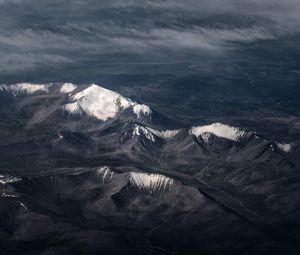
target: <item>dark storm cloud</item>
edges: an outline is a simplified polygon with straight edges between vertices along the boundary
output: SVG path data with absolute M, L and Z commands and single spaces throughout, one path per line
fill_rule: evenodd
M 266 40 L 277 40 L 298 33 L 298 26 L 300 19 L 297 14 L 300 10 L 299 4 L 297 0 L 280 1 L 276 0 L 264 1 L 251 0 L 247 1 L 229 0 L 194 0 L 180 1 L 176 0 L 144 1 L 139 0 L 117 1 L 92 1 L 76 0 L 72 1 L 38 0 L 0 0 L 0 68 L 2 73 L 51 67 L 75 63 L 100 62 L 113 62 L 121 60 L 127 62 L 139 60 L 145 62 L 170 60 L 185 61 L 204 54 L 220 55 L 229 54 L 234 51 L 238 44 L 249 44 Z

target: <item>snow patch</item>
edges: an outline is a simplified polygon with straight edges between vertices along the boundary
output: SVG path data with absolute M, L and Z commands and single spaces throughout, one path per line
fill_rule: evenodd
M 101 180 L 102 184 L 104 184 L 110 182 L 114 175 L 114 173 L 109 167 L 105 166 L 97 170 L 96 175 L 97 173 L 97 175 Z
M 203 133 L 201 136 L 201 137 L 205 143 L 208 143 L 210 138 L 212 134 L 210 133 Z
M 293 144 L 289 144 L 276 142 L 277 147 L 281 150 L 288 153 L 289 152 L 292 150 L 293 146 Z
M 157 136 L 163 139 L 171 138 L 178 134 L 180 130 L 160 130 L 154 129 L 147 127 L 147 129 Z
M 133 137 L 140 136 L 143 134 L 147 139 L 153 142 L 157 141 L 156 140 L 155 137 L 152 132 L 151 133 L 149 129 L 148 131 L 148 128 L 138 125 L 135 125 L 135 127 L 133 131 L 133 135 L 132 135 Z
M 9 184 L 17 182 L 23 179 L 16 177 L 8 175 L 0 175 L 0 184 L 2 184 L 2 186 L 1 193 L 2 191 L 1 197 L 8 198 L 14 198 L 18 197 L 17 195 L 13 194 L 11 194 L 11 190 L 7 189 L 6 185 Z
M 145 105 L 140 105 L 133 101 L 120 95 L 119 93 L 106 89 L 97 85 L 93 84 L 87 88 L 71 97 L 72 102 L 63 106 L 63 109 L 71 114 L 77 113 L 78 114 L 82 114 L 84 113 L 103 121 L 106 121 L 107 119 L 115 117 L 117 113 L 126 109 L 133 106 L 133 110 L 137 117 L 141 117 L 142 114 L 147 115 L 151 114 L 151 111 L 149 107 Z
M 80 105 L 77 103 L 71 103 L 64 105 L 62 108 L 63 110 L 68 112 L 70 114 L 74 114 L 76 113 L 81 114 L 84 112 L 81 109 Z
M 142 115 L 147 116 L 151 115 L 152 112 L 149 106 L 142 104 L 137 104 L 133 106 L 133 111 L 139 119 Z
M 138 136 L 139 136 L 142 134 L 149 140 L 153 142 L 157 141 L 156 140 L 155 137 L 158 137 L 162 139 L 166 139 L 174 137 L 180 130 L 159 130 L 148 127 L 143 126 L 139 125 L 136 124 L 134 129 L 133 132 L 133 137 Z
M 46 84 L 41 84 L 23 83 L 17 83 L 19 84 L 9 85 L 0 85 L 0 91 L 5 91 L 13 94 L 13 96 L 25 95 L 29 95 L 34 94 L 38 92 L 43 92 L 48 93 L 49 91 L 49 87 L 52 85 Z
M 214 124 L 203 126 L 193 127 L 189 132 L 197 137 L 201 137 L 206 143 L 211 135 L 214 135 L 220 137 L 234 141 L 237 141 L 241 139 L 246 133 L 247 132 L 237 127 L 234 127 L 220 123 L 212 123 Z
M 18 202 L 22 208 L 26 211 L 28 211 L 28 210 L 27 206 L 23 203 L 22 202 Z
M 1 197 L 6 198 L 16 198 L 19 196 L 11 194 L 6 194 L 5 191 L 3 191 Z
M 60 93 L 67 94 L 72 92 L 77 89 L 77 85 L 76 85 L 72 83 L 65 83 L 61 86 L 60 91 Z
M 19 181 L 23 179 L 16 177 L 8 175 L 0 175 L 0 184 L 4 184 L 3 185 L 10 183 L 14 183 Z
M 158 192 L 165 192 L 170 190 L 174 183 L 174 180 L 163 175 L 158 174 L 140 173 L 136 172 L 132 172 L 131 171 L 129 180 L 131 185 L 140 191 L 144 191 L 148 192 L 152 194 L 156 194 Z

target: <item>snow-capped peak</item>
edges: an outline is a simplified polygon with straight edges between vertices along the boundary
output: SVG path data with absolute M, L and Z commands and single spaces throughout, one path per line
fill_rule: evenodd
M 140 191 L 144 191 L 148 192 L 152 194 L 156 194 L 159 191 L 164 192 L 169 191 L 173 184 L 174 184 L 174 180 L 163 175 L 158 174 L 140 173 L 136 172 L 132 172 L 131 171 L 129 180 L 131 185 L 138 189 Z
M 84 113 L 103 121 L 106 121 L 107 119 L 115 117 L 117 113 L 131 107 L 138 118 L 142 115 L 150 115 L 151 111 L 149 107 L 145 105 L 141 105 L 129 99 L 124 97 L 118 93 L 99 86 L 94 84 L 80 92 L 71 97 L 71 103 L 67 104 L 62 108 L 71 114 L 76 113 L 80 114 Z
M 60 93 L 67 94 L 72 92 L 77 89 L 77 85 L 76 85 L 72 83 L 66 83 L 62 84 L 60 89 Z
M 212 123 L 214 124 L 203 126 L 193 127 L 189 132 L 197 137 L 201 137 L 206 143 L 211 135 L 214 135 L 220 137 L 234 141 L 238 141 L 241 137 L 242 138 L 246 133 L 247 132 L 241 129 L 242 128 L 234 127 L 220 123 Z
M 19 84 L 9 85 L 0 85 L 0 91 L 5 91 L 13 94 L 13 96 L 25 95 L 29 95 L 34 94 L 38 92 L 41 92 L 48 93 L 49 91 L 50 84 L 42 84 L 24 83 L 17 83 Z

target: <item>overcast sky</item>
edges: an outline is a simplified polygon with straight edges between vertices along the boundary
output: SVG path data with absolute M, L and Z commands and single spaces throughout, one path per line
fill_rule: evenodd
M 95 63 L 168 62 L 185 62 L 192 61 L 203 56 L 224 57 L 234 53 L 236 49 L 242 45 L 251 45 L 259 43 L 284 41 L 288 38 L 293 38 L 298 35 L 300 19 L 300 0 L 200 0 L 156 0 L 152 1 L 134 0 L 71 0 L 0 0 L 0 74 L 12 74 L 20 72 L 77 64 L 82 65 L 91 65 Z

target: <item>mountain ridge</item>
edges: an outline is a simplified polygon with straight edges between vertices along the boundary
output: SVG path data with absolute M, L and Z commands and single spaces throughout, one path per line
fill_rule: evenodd
M 223 225 L 231 226 L 231 221 L 238 221 L 246 236 L 251 235 L 252 231 L 266 232 L 268 241 L 262 236 L 263 242 L 270 243 L 269 238 L 277 240 L 282 237 L 282 243 L 297 247 L 297 240 L 294 236 L 300 234 L 297 219 L 295 226 L 289 230 L 291 223 L 288 219 L 283 224 L 278 216 L 286 211 L 286 204 L 289 198 L 296 200 L 293 180 L 298 178 L 299 161 L 296 160 L 299 146 L 296 140 L 292 144 L 270 140 L 253 130 L 220 122 L 207 123 L 199 126 L 178 127 L 154 109 L 121 96 L 119 93 L 102 88 L 94 84 L 81 86 L 70 83 L 52 83 L 48 84 L 18 85 L 10 89 L 5 85 L 0 85 L 0 118 L 8 120 L 1 123 L 0 136 L 0 181 L 5 208 L 11 207 L 17 218 L 11 218 L 22 223 L 13 225 L 13 232 L 17 233 L 26 229 L 22 217 L 34 220 L 37 215 L 48 221 L 59 220 L 63 229 L 69 229 L 66 225 L 78 228 L 86 225 L 102 231 L 107 230 L 115 233 L 119 231 L 130 232 L 134 241 L 136 231 L 147 229 L 146 244 L 152 246 L 152 238 L 164 246 L 168 244 L 161 241 L 161 232 L 154 230 L 161 228 L 170 235 L 174 232 L 174 224 L 188 232 L 198 233 L 199 229 L 194 229 L 195 222 L 201 222 L 202 226 L 206 226 L 202 220 L 212 218 L 213 222 L 217 221 L 221 231 L 225 230 Z M 65 111 L 64 106 L 75 103 L 74 113 Z M 298 207 L 294 204 L 288 207 L 291 213 L 296 213 Z M 228 230 L 226 226 L 226 231 L 234 235 L 241 232 L 235 228 Z M 183 245 L 181 238 L 174 234 L 179 246 Z M 0 215 L 5 215 L 6 211 L 0 206 Z M 221 221 L 216 215 L 227 215 Z M 250 223 L 255 227 L 244 226 L 244 222 Z M 265 213 L 262 217 L 259 212 L 263 207 Z M 139 114 L 133 110 L 138 105 Z M 277 235 L 272 234 L 275 230 L 279 230 Z M 283 198 L 281 188 L 287 198 Z M 6 232 L 0 228 L 0 234 Z M 194 248 L 198 242 L 192 245 L 188 242 Z M 265 220 L 270 217 L 272 221 Z

